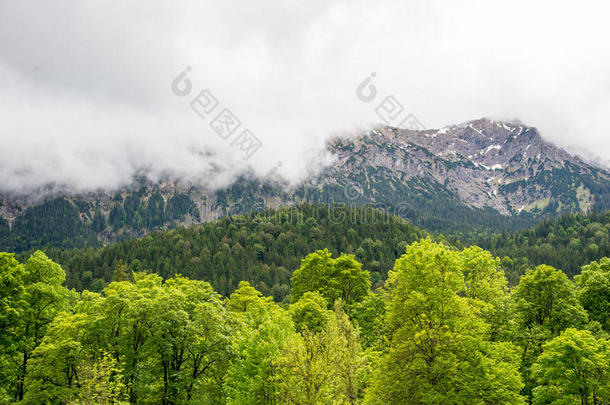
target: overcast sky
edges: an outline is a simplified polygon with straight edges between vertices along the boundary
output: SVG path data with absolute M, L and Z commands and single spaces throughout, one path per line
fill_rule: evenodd
M 328 160 L 321 152 L 325 138 L 334 133 L 355 131 L 378 120 L 374 110 L 376 101 L 391 94 L 429 129 L 480 118 L 517 119 L 539 128 L 544 138 L 562 146 L 609 161 L 610 75 L 610 1 L 392 1 L 304 0 L 140 1 L 38 1 L 0 0 L 0 190 L 25 191 L 50 182 L 82 191 L 125 185 L 139 169 L 153 178 L 169 174 L 222 186 L 249 164 L 262 176 L 281 161 L 281 173 L 295 180 Z M 214 115 L 199 117 L 189 105 L 204 88 L 219 102 L 214 114 L 228 107 L 242 124 L 226 141 L 209 127 Z M 246 128 L 263 144 L 247 161 L 232 141 Z M 356 96 L 356 87 L 374 71 L 377 100 L 365 103 Z M 191 92 L 183 97 L 172 93 L 172 81 L 188 66 Z

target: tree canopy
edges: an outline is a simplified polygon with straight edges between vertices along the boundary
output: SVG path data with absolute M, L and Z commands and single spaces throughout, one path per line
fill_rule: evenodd
M 409 244 L 395 262 L 384 285 L 373 286 L 370 273 L 354 254 L 340 253 L 334 257 L 328 248 L 313 250 L 294 269 L 287 301 L 280 303 L 244 279 L 230 295 L 218 294 L 209 282 L 181 276 L 178 268 L 167 278 L 145 270 L 140 262 L 118 259 L 114 279 L 97 291 L 67 289 L 64 269 L 38 250 L 21 262 L 10 253 L 0 253 L 0 404 L 119 404 L 123 403 L 144 404 L 478 404 L 607 404 L 610 400 L 610 344 L 606 310 L 610 304 L 607 292 L 608 257 L 584 266 L 574 283 L 560 270 L 544 264 L 528 270 L 514 288 L 509 286 L 500 259 L 476 246 L 461 249 L 427 238 Z

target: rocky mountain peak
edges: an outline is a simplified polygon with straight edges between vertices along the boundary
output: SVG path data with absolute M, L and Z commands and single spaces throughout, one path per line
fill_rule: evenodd
M 491 207 L 504 214 L 518 213 L 522 211 L 564 210 L 587 211 L 594 207 L 606 204 L 609 174 L 604 170 L 590 164 L 545 140 L 536 128 L 527 126 L 517 121 L 508 122 L 483 118 L 438 129 L 416 130 L 400 129 L 383 126 L 348 141 L 352 146 L 341 143 L 336 154 L 345 161 L 344 171 L 358 172 L 359 165 L 372 165 L 377 172 L 381 167 L 402 179 L 437 183 L 465 203 L 477 207 Z M 602 191 L 602 195 L 594 196 L 593 189 Z
M 519 122 L 508 122 L 481 118 L 458 125 L 454 125 L 438 129 L 433 129 L 422 131 L 400 130 L 401 137 L 406 141 L 425 147 L 436 155 L 454 161 L 462 161 L 467 160 L 483 167 L 492 168 L 492 170 L 519 167 L 523 168 L 536 162 L 544 163 L 546 167 L 563 167 L 568 162 L 578 165 L 586 164 L 580 159 L 571 155 L 562 149 L 545 141 L 535 127 L 529 127 Z

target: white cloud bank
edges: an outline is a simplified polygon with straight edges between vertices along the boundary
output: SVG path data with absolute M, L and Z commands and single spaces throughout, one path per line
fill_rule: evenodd
M 280 161 L 282 174 L 295 181 L 303 176 L 323 148 L 324 140 L 335 131 L 348 131 L 378 120 L 372 103 L 364 103 L 355 96 L 356 87 L 371 71 L 376 73 L 374 83 L 381 96 L 392 94 L 429 129 L 482 117 L 517 119 L 539 128 L 546 139 L 608 161 L 610 105 L 610 3 L 603 1 L 404 1 L 297 0 L 157 1 L 0 1 L 0 191 L 26 191 L 51 183 L 76 190 L 111 189 L 128 183 L 139 170 L 154 178 L 168 174 L 216 186 L 225 184 L 249 164 L 262 176 Z M 188 105 L 197 92 L 207 88 L 228 108 L 262 141 L 262 146 L 246 163 L 230 140 L 222 140 Z M 188 65 L 193 94 L 182 98 L 171 93 L 170 82 Z

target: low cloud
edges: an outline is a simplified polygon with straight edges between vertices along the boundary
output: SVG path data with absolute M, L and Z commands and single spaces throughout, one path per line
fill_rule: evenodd
M 546 139 L 606 162 L 610 145 L 607 129 L 610 112 L 610 50 L 609 5 L 601 0 L 581 3 L 556 2 L 434 1 L 308 1 L 285 0 L 206 2 L 112 2 L 62 1 L 0 2 L 0 140 L 0 187 L 2 191 L 25 192 L 49 185 L 79 191 L 116 188 L 127 184 L 140 172 L 154 180 L 170 175 L 216 188 L 225 185 L 246 169 L 263 176 L 276 168 L 293 183 L 330 161 L 324 150 L 325 139 L 339 132 L 353 132 L 380 119 L 374 111 L 379 99 L 391 95 L 429 129 L 485 116 L 503 119 L 517 118 L 540 129 Z M 205 88 L 242 123 L 231 137 L 224 139 L 211 128 L 212 115 L 202 118 L 191 107 L 192 100 Z M 247 161 L 232 141 L 246 128 L 261 142 L 261 146 Z M 373 72 L 377 99 L 367 103 L 356 97 L 356 87 Z M 173 94 L 170 83 L 188 66 L 192 92 L 185 97 Z

